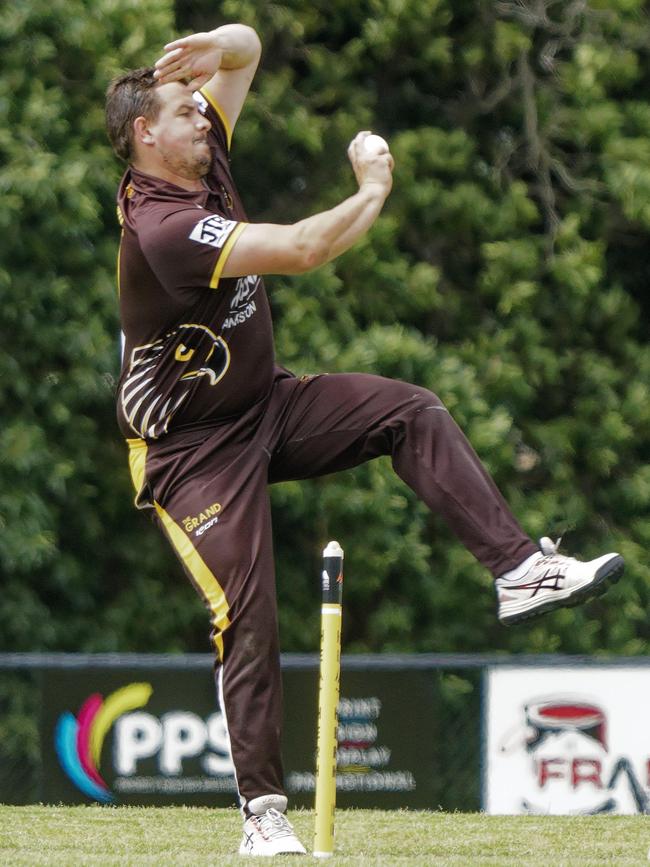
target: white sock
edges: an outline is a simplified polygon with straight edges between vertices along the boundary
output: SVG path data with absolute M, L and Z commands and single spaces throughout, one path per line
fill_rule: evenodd
M 536 562 L 543 557 L 541 552 L 536 552 L 527 558 L 517 567 L 499 576 L 502 580 L 515 581 L 523 577 L 526 573 L 533 565 Z

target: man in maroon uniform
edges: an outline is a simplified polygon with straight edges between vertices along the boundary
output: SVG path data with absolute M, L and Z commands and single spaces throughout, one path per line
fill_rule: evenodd
M 261 54 L 256 32 L 242 25 L 229 25 L 170 43 L 155 68 L 130 72 L 111 83 L 107 97 L 107 128 L 117 154 L 129 164 L 117 196 L 122 233 L 119 258 L 120 309 L 126 344 L 118 398 L 119 425 L 128 442 L 137 507 L 152 509 L 210 612 L 222 707 L 227 723 L 245 825 L 241 854 L 264 855 L 304 851 L 286 819 L 280 752 L 281 690 L 268 483 L 315 476 L 354 466 L 379 455 L 391 455 L 395 470 L 429 507 L 443 515 L 456 535 L 495 576 L 500 621 L 514 623 L 601 592 L 623 572 L 623 559 L 612 553 L 587 563 L 559 555 L 548 538 L 537 546 L 523 532 L 472 449 L 437 396 L 418 386 L 362 374 L 297 377 L 275 364 L 271 317 L 261 274 L 304 273 L 343 253 L 373 225 L 391 188 L 393 159 L 388 151 L 374 155 L 363 146 L 368 132 L 358 133 L 347 151 L 359 187 L 356 193 L 330 210 L 289 225 L 249 223 L 228 169 L 231 137 Z

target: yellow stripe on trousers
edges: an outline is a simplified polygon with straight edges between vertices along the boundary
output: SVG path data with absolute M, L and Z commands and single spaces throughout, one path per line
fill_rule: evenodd
M 153 500 L 153 505 L 169 537 L 173 547 L 189 573 L 211 612 L 211 622 L 215 630 L 214 643 L 220 661 L 223 661 L 223 632 L 230 625 L 228 604 L 224 591 L 216 578 L 183 530 L 157 502 Z M 129 463 L 132 480 L 136 490 L 136 504 L 139 499 L 145 484 L 145 473 L 147 449 L 146 441 L 139 439 L 128 439 Z

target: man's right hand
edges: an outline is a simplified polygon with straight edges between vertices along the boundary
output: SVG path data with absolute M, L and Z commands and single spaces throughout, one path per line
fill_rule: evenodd
M 365 139 L 371 135 L 370 131 L 360 131 L 350 144 L 347 152 L 360 188 L 366 184 L 379 184 L 384 190 L 385 197 L 390 193 L 392 186 L 392 173 L 394 166 L 394 160 L 390 152 L 378 154 L 367 151 L 364 146 Z
M 222 270 L 222 277 L 238 277 L 251 274 L 297 274 L 309 271 L 335 258 L 347 250 L 368 231 L 379 215 L 392 186 L 393 156 L 389 153 L 373 153 L 364 147 L 364 141 L 370 133 L 364 130 L 354 138 L 347 151 L 360 188 L 355 194 L 332 208 L 290 225 L 270 224 L 248 224 L 237 238 Z

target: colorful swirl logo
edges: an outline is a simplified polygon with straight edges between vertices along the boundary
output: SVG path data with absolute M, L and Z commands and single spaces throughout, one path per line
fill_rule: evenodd
M 91 694 L 81 706 L 76 719 L 71 712 L 65 712 L 59 717 L 55 729 L 55 749 L 62 768 L 78 789 L 88 796 L 102 803 L 112 803 L 115 797 L 99 773 L 99 768 L 103 743 L 108 732 L 113 724 L 121 715 L 147 704 L 154 688 L 148 683 L 132 683 L 113 692 L 104 699 L 100 693 Z

